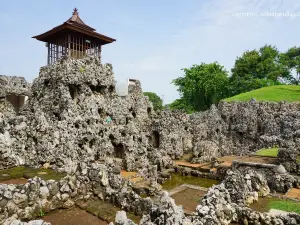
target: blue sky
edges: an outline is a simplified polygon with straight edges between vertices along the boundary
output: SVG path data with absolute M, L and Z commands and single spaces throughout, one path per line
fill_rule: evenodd
M 102 52 L 103 62 L 113 64 L 116 81 L 121 81 L 128 78 L 135 78 L 140 80 L 144 91 L 150 91 L 155 92 L 164 99 L 164 103 L 169 103 L 179 96 L 171 81 L 176 78 L 183 75 L 181 69 L 202 62 L 208 63 L 217 61 L 229 70 L 233 65 L 236 58 L 246 50 L 258 48 L 266 44 L 275 45 L 279 50 L 284 51 L 293 46 L 300 46 L 300 0 L 294 0 L 147 0 L 113 0 L 109 1 L 97 0 L 46 0 L 11 0 L 1 1 L 0 12 L 0 25 L 1 29 L 0 42 L 0 74 L 9 75 L 23 76 L 30 82 L 39 75 L 39 67 L 46 65 L 46 51 L 45 44 L 30 37 L 44 32 L 51 28 L 60 24 L 68 19 L 71 15 L 74 7 L 78 8 L 81 19 L 87 24 L 93 27 L 100 33 L 115 38 L 117 42 L 104 46 Z M 286 12 L 293 13 L 297 16 L 234 16 L 233 13 L 243 13 Z

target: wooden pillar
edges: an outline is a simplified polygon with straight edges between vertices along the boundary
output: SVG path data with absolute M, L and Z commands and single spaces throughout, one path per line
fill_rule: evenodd
M 47 42 L 47 49 L 48 51 L 47 62 L 48 66 L 50 63 L 50 44 L 51 43 Z
M 68 34 L 67 47 L 67 54 L 70 59 L 71 56 L 71 36 L 72 35 Z

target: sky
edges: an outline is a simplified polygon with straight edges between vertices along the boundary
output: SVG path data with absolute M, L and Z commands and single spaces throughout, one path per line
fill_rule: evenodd
M 112 63 L 116 81 L 123 81 L 129 78 L 141 80 L 143 91 L 155 92 L 162 98 L 165 104 L 169 103 L 179 97 L 176 87 L 171 83 L 173 79 L 184 75 L 182 69 L 190 67 L 195 64 L 209 63 L 217 61 L 229 71 L 233 66 L 236 58 L 247 50 L 257 49 L 266 44 L 274 45 L 281 51 L 285 51 L 291 47 L 300 45 L 300 0 L 294 0 L 146 0 L 71 0 L 8 0 L 10 1 L 0 0 L 0 74 L 26 77 L 27 82 L 32 82 L 38 76 L 40 67 L 45 66 L 47 61 L 47 51 L 44 43 L 31 38 L 63 23 L 72 15 L 73 8 L 77 7 L 81 18 L 85 23 L 94 28 L 100 33 L 116 39 L 116 42 L 104 46 L 102 50 L 102 63 Z

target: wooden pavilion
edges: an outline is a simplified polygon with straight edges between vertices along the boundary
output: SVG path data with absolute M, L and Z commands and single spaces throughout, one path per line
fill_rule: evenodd
M 87 55 L 93 55 L 99 57 L 101 60 L 101 49 L 102 45 L 108 44 L 116 41 L 115 39 L 105 36 L 99 33 L 97 33 L 95 29 L 85 24 L 80 18 L 77 9 L 75 8 L 71 17 L 67 21 L 60 25 L 42 34 L 33 37 L 40 41 L 46 42 L 46 46 L 48 50 L 48 64 L 51 64 L 55 62 L 59 59 L 65 56 L 77 59 L 81 58 Z

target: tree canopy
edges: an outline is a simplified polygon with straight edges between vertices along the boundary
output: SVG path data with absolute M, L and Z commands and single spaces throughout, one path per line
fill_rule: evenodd
M 264 87 L 282 84 L 300 84 L 300 47 L 292 47 L 285 52 L 281 52 L 274 46 L 266 45 L 256 50 L 257 49 L 245 51 L 241 56 L 237 58 L 231 72 L 230 78 L 228 73 L 223 66 L 216 62 L 208 64 L 202 63 L 199 65 L 194 65 L 190 68 L 183 68 L 184 76 L 175 79 L 171 82 L 177 87 L 181 97 L 167 106 L 171 109 L 183 109 L 187 112 L 207 110 L 213 104 L 218 103 L 221 99 L 226 98 L 250 91 Z
M 292 77 L 290 71 L 286 65 L 282 62 L 282 58 L 280 52 L 274 46 L 266 45 L 257 50 L 253 50 L 244 52 L 241 57 L 238 57 L 235 62 L 234 66 L 231 71 L 232 71 L 232 75 L 230 78 L 230 94 L 234 95 L 267 86 L 278 84 L 282 81 L 292 80 Z
M 173 80 L 173 82 L 177 88 L 182 98 L 181 105 L 184 101 L 184 103 L 189 105 L 192 109 L 197 111 L 201 110 L 205 110 L 209 108 L 211 104 L 215 104 L 223 98 L 227 96 L 228 78 L 228 74 L 224 67 L 220 65 L 216 62 L 213 63 L 207 64 L 203 63 L 199 65 L 194 65 L 190 68 L 184 68 L 183 70 L 185 74 L 184 76 Z
M 152 103 L 153 105 L 153 107 L 155 111 L 162 110 L 163 106 L 163 101 L 156 93 L 150 92 L 145 92 L 143 93 L 146 97 L 147 95 L 149 99 Z
M 293 47 L 289 49 L 288 48 L 287 52 L 281 54 L 280 57 L 281 61 L 287 68 L 291 70 L 291 72 L 295 72 L 296 73 L 296 77 L 292 77 L 290 80 L 292 84 L 299 84 L 300 76 L 300 47 Z
M 194 112 L 194 110 L 187 102 L 186 103 L 184 99 L 180 98 L 181 99 L 177 99 L 171 103 L 166 105 L 165 108 L 173 110 L 182 110 L 189 114 Z

